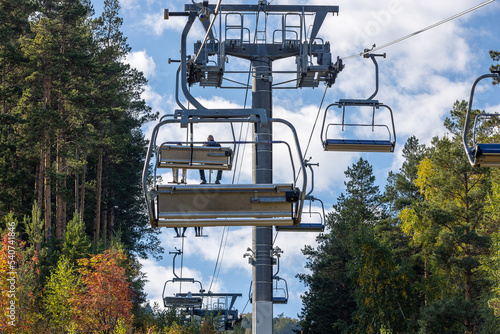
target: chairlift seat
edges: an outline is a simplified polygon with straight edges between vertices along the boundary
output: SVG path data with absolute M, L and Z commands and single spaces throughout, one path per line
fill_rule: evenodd
M 186 146 L 178 145 L 164 144 L 160 146 L 157 163 L 157 167 L 162 168 L 174 168 L 197 169 L 222 170 L 231 170 L 233 153 L 232 149 L 227 147 L 201 146 Z
M 341 108 L 345 106 L 370 106 L 378 108 L 380 106 L 380 102 L 378 100 L 368 99 L 339 99 L 338 103 L 337 101 L 338 108 Z
M 338 151 L 361 152 L 387 152 L 389 153 L 394 152 L 395 143 L 389 140 L 370 140 L 348 139 L 326 139 L 324 142 L 324 151 Z
M 185 294 L 177 294 L 174 296 L 170 296 L 164 297 L 164 306 L 167 307 L 175 307 L 196 308 L 201 308 L 203 299 L 200 297 L 192 297 L 188 296 Z
M 473 148 L 473 152 L 475 159 L 475 166 L 482 167 L 500 167 L 500 144 L 494 143 L 486 143 L 482 144 L 478 144 Z
M 273 304 L 287 304 L 287 298 L 285 297 L 274 297 L 273 295 Z
M 275 227 L 276 231 L 285 232 L 323 232 L 324 230 L 324 225 L 320 223 L 302 223 L 298 225 L 281 226 L 277 226 Z
M 233 185 L 229 184 L 219 185 L 169 185 L 158 185 L 157 190 L 151 192 L 151 198 L 156 198 L 156 218 L 151 222 L 153 226 L 166 227 L 230 226 L 259 226 L 294 225 L 300 195 L 300 191 L 291 184 L 247 184 Z

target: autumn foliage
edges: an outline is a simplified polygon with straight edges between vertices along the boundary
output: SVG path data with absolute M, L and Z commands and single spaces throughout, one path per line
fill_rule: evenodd
M 107 333 L 113 331 L 120 321 L 124 324 L 131 325 L 132 321 L 132 299 L 131 292 L 124 267 L 122 265 L 127 260 L 122 250 L 116 249 L 105 250 L 102 254 L 94 255 L 89 259 L 82 259 L 78 260 L 79 267 L 78 271 L 81 276 L 81 287 L 74 292 L 72 298 L 72 303 L 75 310 L 76 322 L 81 330 L 87 332 L 99 331 Z

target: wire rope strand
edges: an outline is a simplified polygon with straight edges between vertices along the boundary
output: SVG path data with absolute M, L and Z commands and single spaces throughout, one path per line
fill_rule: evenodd
M 251 298 L 247 299 L 247 301 L 241 313 L 242 314 L 243 314 L 250 300 L 250 299 Z
M 218 280 L 219 274 L 220 276 L 220 271 L 222 266 L 222 262 L 224 257 L 226 245 L 227 245 L 227 241 L 229 233 L 230 227 L 228 227 L 228 229 L 226 233 L 224 244 L 222 251 L 221 259 L 220 262 L 221 263 L 218 268 L 217 275 L 216 273 L 214 285 L 216 285 Z
M 183 269 L 184 251 L 184 238 L 180 238 L 182 239 L 181 250 L 181 264 L 180 277 L 183 278 Z M 180 281 L 179 292 L 182 293 L 182 281 Z
M 453 16 L 422 29 L 390 42 L 378 47 L 376 47 L 368 51 L 346 57 L 342 57 L 341 59 L 344 60 L 357 57 L 363 56 L 365 55 L 400 42 L 407 39 L 426 31 L 434 28 L 442 24 L 446 23 L 459 17 L 469 13 L 491 3 L 496 0 L 489 0 L 469 9 Z
M 307 146 L 304 152 L 304 159 L 307 155 L 308 149 L 309 149 L 313 134 L 322 108 L 328 87 L 327 85 L 325 88 L 325 90 L 321 100 L 320 106 L 319 106 L 317 114 L 310 134 Z M 298 172 L 296 177 L 295 182 L 297 182 L 298 178 L 299 177 L 302 170 L 302 168 L 300 168 Z
M 276 230 L 276 234 L 273 241 L 272 245 L 274 246 L 279 233 L 279 229 L 277 232 Z
M 218 254 L 215 265 L 214 270 L 211 281 L 208 291 L 211 291 L 212 284 L 213 284 L 217 269 L 221 253 L 222 248 L 222 244 L 224 240 L 224 235 L 226 231 L 226 227 L 224 227 L 223 230 L 221 239 L 219 249 Z

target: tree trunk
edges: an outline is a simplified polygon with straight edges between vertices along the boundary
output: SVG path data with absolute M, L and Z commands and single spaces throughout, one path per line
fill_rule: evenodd
M 428 269 L 428 265 L 427 260 L 424 260 L 424 277 L 426 286 L 427 286 L 429 282 L 428 281 L 430 274 Z M 424 294 L 424 305 L 427 306 L 428 304 L 428 300 L 427 289 L 426 287 Z
M 44 201 L 43 195 L 44 181 L 45 165 L 44 161 L 45 157 L 45 153 L 42 147 L 40 150 L 40 162 L 37 168 L 35 187 L 35 195 L 37 199 L 39 215 L 42 216 L 43 204 L 43 199 Z
M 113 234 L 114 228 L 114 205 L 111 205 L 109 210 L 110 214 L 109 223 L 109 228 L 110 236 L 114 235 Z
M 471 270 L 466 270 L 465 273 L 465 300 L 469 303 L 472 299 L 471 294 L 472 296 L 472 274 Z M 468 334 L 472 334 L 473 332 L 473 326 L 471 322 L 467 317 L 467 315 L 466 314 L 465 325 L 466 328 L 465 333 Z
M 66 182 L 64 174 L 65 172 L 65 159 L 61 154 L 63 150 L 63 135 L 59 133 L 57 144 L 56 171 L 57 178 L 56 179 L 56 231 L 56 238 L 61 239 L 63 235 L 66 216 L 65 200 L 64 199 L 63 193 L 65 189 Z
M 45 155 L 44 160 L 44 204 L 45 214 L 44 218 L 45 222 L 45 231 L 46 241 L 52 237 L 51 222 L 51 176 L 50 178 L 51 170 L 51 146 L 49 129 L 47 128 L 45 131 L 45 137 L 43 142 Z M 50 104 L 51 100 L 51 76 L 44 77 L 44 84 L 43 107 L 45 111 Z
M 96 197 L 97 201 L 95 218 L 94 233 L 94 239 L 96 242 L 99 238 L 100 231 L 101 209 L 101 201 L 102 183 L 102 179 L 103 157 L 103 149 L 101 146 L 99 149 L 99 157 L 97 171 L 97 176 Z
M 85 152 L 83 158 L 85 162 L 83 166 L 82 173 L 82 178 L 80 192 L 80 203 L 79 207 L 80 211 L 80 220 L 84 222 L 84 216 L 85 200 L 86 180 L 87 165 L 86 158 L 87 156 Z
M 102 239 L 104 242 L 106 246 L 107 244 L 107 229 L 108 211 L 108 206 L 106 203 L 104 206 L 102 217 Z
M 51 159 L 50 134 L 46 130 L 46 137 L 44 142 L 45 148 L 44 165 L 44 206 L 45 214 L 44 218 L 45 222 L 45 231 L 46 241 L 52 237 L 51 222 L 51 176 L 50 178 Z
M 77 167 L 75 170 L 75 183 L 74 187 L 75 199 L 75 212 L 79 213 L 79 170 Z M 75 159 L 78 164 L 79 161 L 79 150 L 80 149 L 76 148 L 75 155 Z

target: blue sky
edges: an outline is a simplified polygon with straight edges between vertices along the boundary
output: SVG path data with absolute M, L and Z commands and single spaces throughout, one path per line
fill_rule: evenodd
M 377 52 L 388 54 L 385 59 L 379 58 L 380 86 L 377 99 L 391 107 L 394 112 L 397 140 L 395 153 L 344 153 L 324 152 L 320 143 L 320 123 L 316 127 L 307 156 L 320 165 L 315 170 L 315 196 L 323 200 L 327 212 L 344 189 L 344 170 L 362 157 L 370 162 L 382 191 L 389 171 L 397 171 L 402 163 L 401 151 L 407 137 L 414 135 L 423 143 L 429 144 L 433 136 L 444 135 L 443 121 L 456 100 L 468 99 L 471 84 L 479 76 L 486 73 L 492 63 L 488 50 L 500 50 L 500 3 L 496 1 L 473 12 Z M 300 4 L 339 5 L 339 16 L 328 15 L 318 36 L 331 43 L 332 57 L 344 57 L 359 53 L 374 44 L 380 46 L 429 26 L 482 3 L 484 1 L 456 0 L 395 0 L 373 1 L 368 0 L 308 1 L 274 0 L 272 4 Z M 170 114 L 177 108 L 174 97 L 176 64 L 168 64 L 168 58 L 179 59 L 180 33 L 187 19 L 181 17 L 163 21 L 163 9 L 182 11 L 185 1 L 123 0 L 121 14 L 124 19 L 123 30 L 133 51 L 125 61 L 143 72 L 149 81 L 143 96 L 152 108 L 162 114 Z M 245 296 L 237 301 L 236 306 L 241 313 L 246 305 L 252 269 L 243 255 L 251 244 L 251 229 L 231 227 L 225 245 L 219 275 L 212 288 L 212 292 L 240 292 Z M 279 233 L 275 244 L 283 250 L 280 275 L 288 281 L 290 296 L 288 305 L 275 305 L 273 313 L 296 317 L 301 308 L 300 296 L 306 289 L 294 275 L 304 273 L 306 260 L 300 251 L 306 244 L 315 245 L 316 233 Z M 324 91 L 324 85 L 316 89 L 280 90 L 273 94 L 274 117 L 280 117 L 291 121 L 298 131 L 302 149 L 305 150 Z M 221 241 L 223 228 L 204 228 L 207 238 L 195 238 L 191 228 L 184 242 L 183 276 L 199 279 L 207 290 L 211 281 Z M 374 68 L 370 60 L 359 57 L 345 60 L 345 68 L 340 74 L 335 85 L 326 92 L 321 118 L 325 106 L 342 98 L 367 98 L 374 91 Z M 163 228 L 161 238 L 165 253 L 162 261 L 145 260 L 143 269 L 149 280 L 145 289 L 150 300 L 160 302 L 164 282 L 172 277 L 172 256 L 167 252 L 181 247 L 181 239 L 174 238 L 171 230 Z M 243 107 L 246 91 L 193 87 L 191 93 L 208 107 Z M 491 112 L 500 110 L 499 87 L 493 87 L 484 80 L 478 88 L 474 106 Z M 289 160 L 283 149 L 277 148 L 275 152 L 275 182 L 291 181 Z M 204 140 L 209 133 L 215 134 L 217 140 L 231 140 L 230 131 L 223 127 L 201 126 L 195 129 L 195 140 Z M 248 149 L 237 175 L 242 183 L 250 180 L 250 150 Z M 161 135 L 164 140 L 185 140 L 185 131 L 173 128 Z M 192 30 L 192 37 L 188 42 L 188 53 L 192 54 L 192 42 L 204 36 L 200 23 L 196 23 Z M 248 69 L 248 62 L 231 58 L 227 66 L 234 69 Z M 294 68 L 294 60 L 275 63 L 274 69 Z M 275 129 L 275 139 L 288 139 L 285 129 Z M 188 173 L 188 182 L 198 183 L 197 171 Z M 150 123 L 143 128 L 148 138 L 155 123 Z M 103 4 L 102 0 L 93 2 L 98 15 Z M 230 183 L 232 174 L 225 171 L 223 182 Z M 244 0 L 239 3 L 253 4 L 257 2 Z M 338 119 L 338 115 L 329 115 L 329 120 Z M 245 312 L 251 312 L 251 305 L 247 305 Z M 381 122 L 388 122 L 388 117 L 382 117 Z M 172 177 L 166 172 L 165 179 Z

